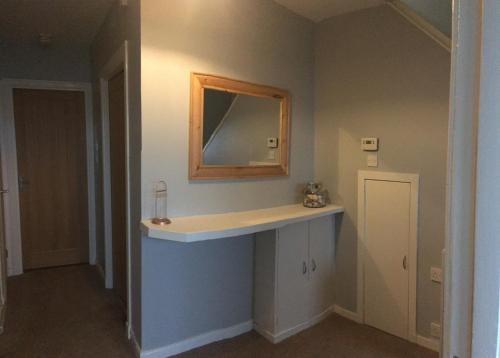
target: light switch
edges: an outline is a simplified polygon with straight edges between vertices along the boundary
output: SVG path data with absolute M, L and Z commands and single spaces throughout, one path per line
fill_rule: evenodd
M 277 148 L 278 146 L 278 138 L 276 137 L 271 137 L 267 138 L 267 147 L 270 148 Z
M 268 153 L 267 159 L 269 159 L 274 160 L 275 158 L 275 150 L 269 150 Z
M 378 153 L 374 152 L 375 153 L 368 153 L 367 156 L 367 166 L 370 167 L 378 167 Z

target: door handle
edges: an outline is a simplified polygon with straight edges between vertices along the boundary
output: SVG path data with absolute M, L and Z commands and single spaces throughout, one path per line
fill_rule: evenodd
M 312 259 L 312 271 L 315 272 L 317 267 L 316 263 L 314 259 Z
M 307 265 L 305 261 L 303 261 L 302 269 L 302 273 L 305 275 L 307 272 Z
M 406 254 L 403 259 L 403 267 L 405 271 L 407 268 L 407 259 Z
M 5 189 L 1 189 L 3 190 L 0 190 L 0 194 L 7 194 L 8 192 L 9 191 Z

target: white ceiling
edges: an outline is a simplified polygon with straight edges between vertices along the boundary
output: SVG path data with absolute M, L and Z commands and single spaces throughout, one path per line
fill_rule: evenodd
M 294 12 L 315 22 L 319 22 L 330 17 L 344 13 L 363 9 L 380 5 L 384 3 L 384 0 L 274 0 L 278 3 Z
M 115 0 L 0 0 L 0 42 L 6 44 L 26 45 L 36 43 L 40 33 L 48 33 L 53 36 L 53 46 L 86 46 L 90 45 L 112 4 Z

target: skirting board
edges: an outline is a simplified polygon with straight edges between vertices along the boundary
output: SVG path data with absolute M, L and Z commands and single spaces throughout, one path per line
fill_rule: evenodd
M 440 348 L 440 342 L 438 339 L 425 337 L 423 336 L 417 335 L 417 343 L 418 345 L 433 351 L 438 352 L 439 352 Z
M 362 323 L 361 320 L 361 319 L 357 312 L 354 312 L 346 309 L 340 306 L 336 305 L 334 305 L 334 312 L 339 315 L 345 318 L 353 321 L 357 323 Z
M 439 352 L 440 346 L 440 341 L 434 338 L 429 338 L 419 335 L 417 335 L 416 343 L 420 346 L 434 351 Z M 337 305 L 334 305 L 334 312 L 343 317 L 350 320 L 354 321 L 354 322 L 362 324 L 360 317 L 357 313 L 346 309 Z
M 250 331 L 253 329 L 253 321 L 248 321 L 229 327 L 212 331 L 178 342 L 162 347 L 150 350 L 141 351 L 140 358 L 163 358 L 171 356 L 194 349 L 195 348 L 203 346 L 213 342 L 231 338 Z
M 306 322 L 298 325 L 287 330 L 281 332 L 277 334 L 273 334 L 268 331 L 263 329 L 254 323 L 253 329 L 266 338 L 266 339 L 274 344 L 278 343 L 308 328 L 309 328 L 327 318 L 334 310 L 333 306 Z

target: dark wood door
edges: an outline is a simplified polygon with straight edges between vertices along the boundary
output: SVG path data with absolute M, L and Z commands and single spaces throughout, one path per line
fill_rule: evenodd
M 80 91 L 71 91 L 14 89 L 13 95 L 19 182 L 23 265 L 25 270 L 37 268 L 82 263 L 88 262 L 88 222 L 86 154 L 85 107 L 84 93 Z
M 124 303 L 127 301 L 126 244 L 126 164 L 125 137 L 126 133 L 125 128 L 125 109 L 124 86 L 124 73 L 122 71 L 110 79 L 108 87 L 109 109 L 111 176 L 111 197 L 112 219 L 113 273 L 113 284 L 115 291 Z

